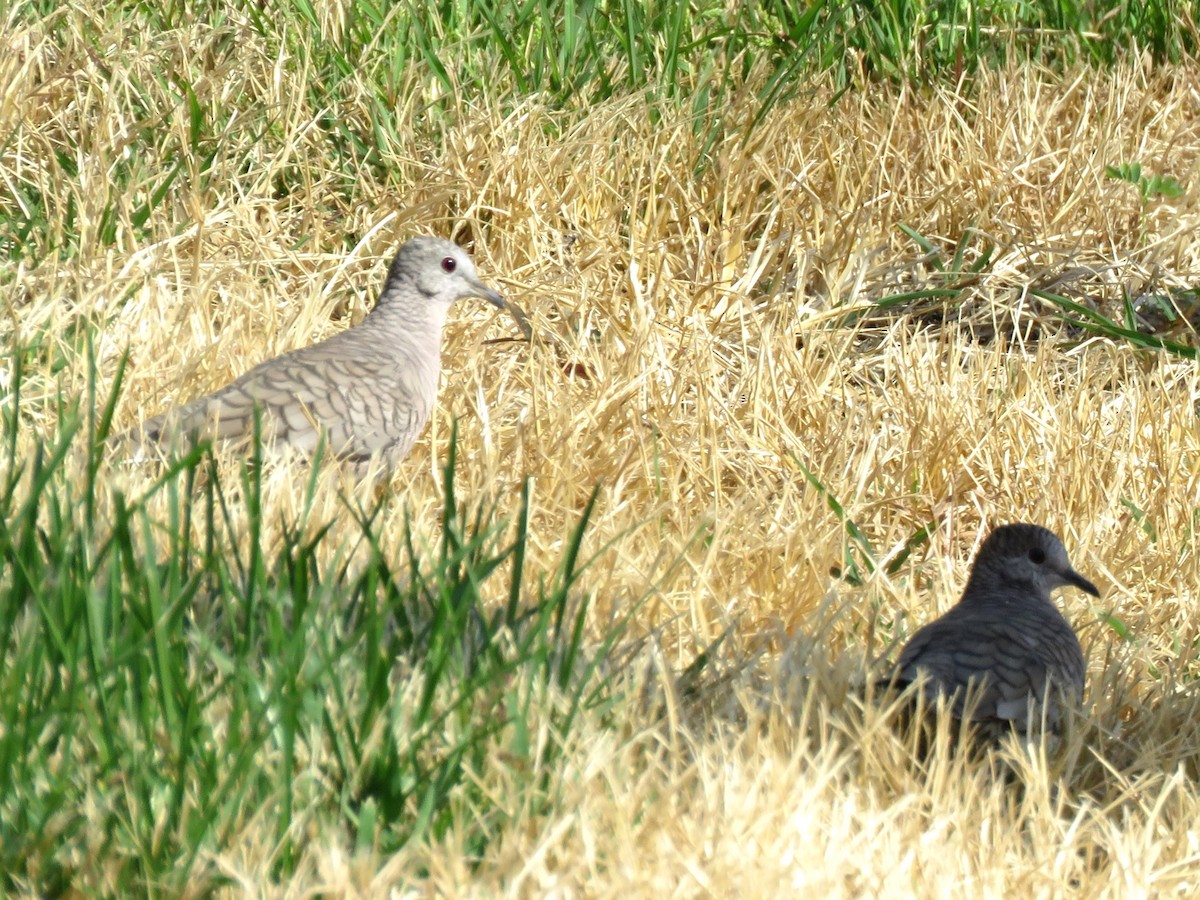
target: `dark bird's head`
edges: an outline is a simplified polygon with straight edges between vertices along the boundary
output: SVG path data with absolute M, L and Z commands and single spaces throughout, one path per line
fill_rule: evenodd
M 986 539 L 976 555 L 962 600 L 968 601 L 973 597 L 985 597 L 995 592 L 1029 591 L 1048 601 L 1051 590 L 1065 586 L 1074 586 L 1094 596 L 1100 597 L 1098 588 L 1073 568 L 1061 540 L 1050 530 L 1037 525 L 1018 523 L 997 527 Z

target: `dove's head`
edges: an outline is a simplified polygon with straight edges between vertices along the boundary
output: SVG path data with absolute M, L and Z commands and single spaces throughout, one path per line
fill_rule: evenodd
M 1098 589 L 1072 567 L 1063 543 L 1052 531 L 1037 525 L 1019 523 L 1000 526 L 991 532 L 980 548 L 973 564 L 970 578 L 963 599 L 975 596 L 985 598 L 994 594 L 1004 595 L 1030 592 L 1048 601 L 1051 590 L 1070 585 L 1098 597 Z
M 415 237 L 402 245 L 390 266 L 387 280 L 379 301 L 380 306 L 395 302 L 410 302 L 414 293 L 429 303 L 441 306 L 444 312 L 455 300 L 466 297 L 477 297 L 486 300 L 499 308 L 506 308 L 506 303 L 502 295 L 480 279 L 468 253 L 452 241 L 434 237 Z

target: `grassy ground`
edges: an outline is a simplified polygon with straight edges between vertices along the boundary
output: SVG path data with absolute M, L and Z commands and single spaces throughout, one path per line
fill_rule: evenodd
M 1191 893 L 1200 879 L 1196 618 L 1200 572 L 1200 377 L 1195 364 L 1200 149 L 1188 22 L 1171 20 L 1113 66 L 1085 37 L 963 58 L 953 45 L 867 44 L 862 32 L 827 30 L 801 70 L 775 30 L 799 41 L 803 22 L 744 22 L 709 57 L 679 50 L 716 20 L 697 4 L 684 20 L 605 31 L 587 51 L 534 42 L 562 71 L 513 74 L 497 31 L 452 11 L 373 21 L 367 4 L 207 17 L 74 7 L 9 13 L 0 93 L 6 364 L 0 490 L 0 856 L 7 893 L 414 893 L 547 895 L 938 895 Z M 196 455 L 170 468 L 128 464 L 103 436 L 223 382 L 264 358 L 344 328 L 372 303 L 393 248 L 414 232 L 470 242 L 481 274 L 525 307 L 539 336 L 532 345 L 483 304 L 457 306 L 446 334 L 441 404 L 426 436 L 385 486 L 353 486 L 334 469 Z M 1007 746 L 990 765 L 940 753 L 922 766 L 859 689 L 891 645 L 955 600 L 973 551 L 991 525 L 1017 519 L 1051 526 L 1104 596 L 1062 595 L 1089 657 L 1089 704 L 1057 753 Z M 610 39 L 626 49 L 609 70 Z

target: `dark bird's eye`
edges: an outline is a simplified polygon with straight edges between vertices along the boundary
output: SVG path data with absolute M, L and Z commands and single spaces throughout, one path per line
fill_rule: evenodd
M 448 273 L 452 273 L 456 270 L 457 262 L 453 257 L 445 257 L 441 262 L 441 266 L 444 272 Z
M 1046 556 L 1045 552 L 1041 548 L 1035 547 L 1029 550 L 1028 556 L 1031 561 L 1036 564 L 1039 565 L 1045 562 Z

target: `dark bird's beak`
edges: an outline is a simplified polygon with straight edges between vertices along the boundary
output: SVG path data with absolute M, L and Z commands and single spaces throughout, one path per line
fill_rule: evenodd
M 1100 598 L 1100 593 L 1096 586 L 1073 569 L 1069 568 L 1063 574 L 1064 581 L 1068 584 L 1075 586 L 1089 594 Z

